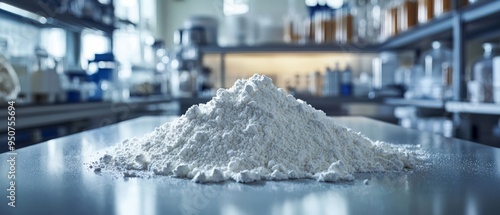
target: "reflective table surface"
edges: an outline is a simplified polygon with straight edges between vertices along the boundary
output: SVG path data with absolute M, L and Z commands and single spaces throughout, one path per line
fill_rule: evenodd
M 188 180 L 163 177 L 145 179 L 141 178 L 119 178 L 108 175 L 99 175 L 88 169 L 82 164 L 94 160 L 96 153 L 127 138 L 139 136 L 151 131 L 157 126 L 175 118 L 161 117 L 144 117 L 117 124 L 53 140 L 17 150 L 15 169 L 15 208 L 8 207 L 9 185 L 8 174 L 10 166 L 7 160 L 13 155 L 5 153 L 0 155 L 0 190 L 1 195 L 0 214 L 175 214 L 356 214 L 500 214 L 500 149 L 465 141 L 437 136 L 427 133 L 411 130 L 365 118 L 353 117 L 334 118 L 337 122 L 362 133 L 370 138 L 397 144 L 420 144 L 422 149 L 429 154 L 428 164 L 404 173 L 368 174 L 356 174 L 356 181 L 339 183 L 320 183 L 313 180 L 273 181 L 244 184 L 229 182 L 218 184 L 197 184 Z M 362 182 L 366 179 L 370 179 L 367 185 Z

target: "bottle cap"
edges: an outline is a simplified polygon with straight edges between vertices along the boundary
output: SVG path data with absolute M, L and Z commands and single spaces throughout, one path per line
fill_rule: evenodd
M 442 45 L 441 42 L 437 41 L 433 41 L 432 43 L 432 47 L 433 49 L 437 49 L 441 48 Z
M 491 43 L 484 43 L 482 46 L 485 52 L 486 53 L 490 52 L 495 48 L 496 48 L 495 44 Z

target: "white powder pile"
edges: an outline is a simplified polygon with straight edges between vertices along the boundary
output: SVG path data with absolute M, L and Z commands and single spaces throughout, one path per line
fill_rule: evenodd
M 99 163 L 107 169 L 121 170 L 126 176 L 134 176 L 138 172 L 148 172 L 152 174 L 191 179 L 196 182 L 218 182 L 232 179 L 238 182 L 249 182 L 261 180 L 281 180 L 305 178 L 313 178 L 319 181 L 333 182 L 340 180 L 354 180 L 352 173 L 398 171 L 411 166 L 413 157 L 402 148 L 395 148 L 383 143 L 374 142 L 336 123 L 322 112 L 299 100 L 274 86 L 270 78 L 259 75 L 255 75 L 249 79 L 238 80 L 230 89 L 219 89 L 216 96 L 209 103 L 192 106 L 183 116 L 172 122 L 166 123 L 143 137 L 125 140 L 100 159 Z

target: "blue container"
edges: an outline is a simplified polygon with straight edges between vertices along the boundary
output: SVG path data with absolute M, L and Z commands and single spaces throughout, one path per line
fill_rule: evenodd
M 344 96 L 352 96 L 353 92 L 353 88 L 352 84 L 342 84 L 341 87 L 341 95 Z
M 67 91 L 67 102 L 72 103 L 76 103 L 81 101 L 81 94 L 79 90 L 71 90 Z
M 108 81 L 113 82 L 114 76 L 114 68 L 110 68 L 104 67 L 106 68 L 98 68 L 98 70 L 93 74 L 89 77 L 90 81 L 95 83 L 97 86 L 96 92 L 92 95 L 89 96 L 89 101 L 102 101 L 103 97 L 103 91 L 100 86 L 101 82 L 105 80 L 106 81 Z M 89 65 L 93 63 L 99 65 L 100 62 L 115 64 L 115 59 L 113 53 L 106 53 L 102 54 L 95 54 L 94 60 L 93 61 L 89 61 Z

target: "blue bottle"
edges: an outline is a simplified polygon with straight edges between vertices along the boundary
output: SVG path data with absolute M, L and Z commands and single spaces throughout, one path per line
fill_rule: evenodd
M 341 96 L 352 96 L 353 92 L 352 75 L 352 71 L 349 65 L 348 64 L 343 72 L 341 72 L 341 83 L 340 90 Z

